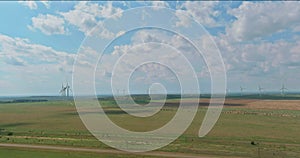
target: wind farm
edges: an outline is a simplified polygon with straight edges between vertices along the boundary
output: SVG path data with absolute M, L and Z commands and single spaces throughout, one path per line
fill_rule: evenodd
M 203 138 L 199 138 L 196 134 L 204 115 L 207 110 L 210 99 L 209 94 L 200 94 L 200 100 L 198 103 L 198 110 L 196 118 L 186 132 L 175 141 L 166 147 L 149 153 L 132 153 L 128 155 L 128 153 L 114 150 L 98 141 L 89 132 L 82 123 L 76 111 L 73 100 L 65 100 L 64 97 L 72 97 L 71 93 L 71 86 L 67 83 L 62 85 L 59 95 L 55 97 L 34 97 L 12 98 L 0 98 L 0 112 L 1 116 L 0 125 L 0 156 L 9 156 L 8 149 L 13 151 L 17 154 L 24 154 L 27 156 L 37 156 L 45 154 L 61 157 L 67 152 L 69 157 L 76 156 L 70 151 L 77 150 L 75 154 L 81 157 L 109 157 L 114 154 L 118 153 L 119 157 L 157 157 L 180 157 L 184 156 L 195 157 L 203 156 L 206 157 L 217 157 L 226 153 L 225 157 L 248 157 L 249 155 L 253 157 L 268 157 L 272 156 L 279 157 L 298 157 L 299 153 L 298 136 L 298 127 L 293 125 L 299 123 L 300 111 L 300 93 L 292 93 L 287 90 L 286 86 L 282 85 L 277 92 L 262 91 L 266 89 L 259 85 L 255 88 L 256 92 L 247 92 L 245 88 L 241 86 L 234 92 L 233 88 L 226 98 L 220 119 L 209 135 Z M 193 95 L 167 94 L 167 100 L 159 113 L 148 119 L 133 119 L 117 105 L 112 95 L 98 95 L 98 100 L 106 112 L 108 117 L 117 123 L 121 126 L 131 130 L 142 131 L 147 131 L 160 126 L 173 117 L 176 111 L 180 100 L 183 102 L 192 103 L 198 99 Z M 151 99 L 148 94 L 130 94 L 135 102 L 142 105 L 149 103 Z M 120 90 L 118 96 L 129 95 Z M 40 99 L 40 101 L 34 103 L 34 99 Z M 272 120 L 272 125 L 266 120 Z M 18 115 L 19 112 L 23 112 L 22 116 Z M 193 151 L 188 147 L 194 146 Z M 40 115 L 31 115 L 38 112 Z M 102 156 L 96 155 L 100 152 Z M 153 119 L 157 120 L 155 122 L 151 121 Z M 155 102 L 159 103 L 160 99 Z
M 184 156 L 197 157 L 201 156 L 208 157 L 217 157 L 221 155 L 223 158 L 225 152 L 227 157 L 243 157 L 254 156 L 269 157 L 274 155 L 278 157 L 298 157 L 300 151 L 297 142 L 299 138 L 297 136 L 300 129 L 293 125 L 299 123 L 300 111 L 300 94 L 291 94 L 286 91 L 283 97 L 280 91 L 274 94 L 263 93 L 250 94 L 244 91 L 242 97 L 238 92 L 235 96 L 234 93 L 227 95 L 223 110 L 220 118 L 216 126 L 209 135 L 203 138 L 199 138 L 196 133 L 207 109 L 210 98 L 206 94 L 200 95 L 201 99 L 198 103 L 199 104 L 197 115 L 190 128 L 181 136 L 177 140 L 166 147 L 154 152 L 150 152 L 142 157 L 180 157 Z M 82 123 L 76 111 L 73 100 L 46 100 L 38 102 L 20 102 L 16 101 L 6 102 L 0 102 L 0 112 L 1 116 L 0 125 L 0 157 L 9 156 L 8 150 L 13 151 L 18 155 L 37 156 L 45 154 L 61 157 L 69 152 L 68 157 L 76 156 L 70 151 L 77 150 L 75 155 L 80 155 L 80 157 L 109 157 L 114 154 L 118 153 L 119 157 L 140 157 L 144 153 L 138 154 L 133 153 L 129 155 L 125 153 L 114 150 L 98 141 L 89 132 Z M 165 105 L 158 114 L 148 119 L 134 119 L 120 109 L 114 101 L 113 96 L 98 96 L 99 101 L 110 118 L 121 126 L 131 130 L 142 131 L 147 131 L 160 126 L 173 117 L 177 109 L 179 103 L 180 95 L 168 94 Z M 137 104 L 146 104 L 151 98 L 144 94 L 136 94 L 132 96 Z M 182 102 L 195 102 L 197 98 L 184 96 Z M 66 149 L 63 150 L 53 151 L 57 147 Z M 266 120 L 272 120 L 272 125 Z M 194 146 L 193 151 L 188 147 Z M 19 111 L 24 114 L 18 115 Z M 260 150 L 259 155 L 256 150 Z M 130 120 L 125 122 L 121 120 Z M 152 119 L 156 119 L 153 123 Z
M 31 1 L 9 2 L 2 1 L 0 8 L 0 158 L 194 158 L 300 158 L 300 87 L 299 83 L 300 73 L 300 2 L 288 1 L 273 2 L 233 1 L 63 1 Z

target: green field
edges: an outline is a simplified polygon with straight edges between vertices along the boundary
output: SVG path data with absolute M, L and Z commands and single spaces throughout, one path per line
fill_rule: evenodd
M 109 158 L 113 157 L 118 158 L 124 157 L 124 155 L 118 155 L 106 154 L 92 153 L 72 152 L 67 152 L 43 150 L 21 149 L 4 148 L 0 148 L 0 157 L 3 158 L 42 158 L 40 157 L 47 158 Z M 131 158 L 136 158 L 139 156 L 131 155 L 126 155 L 126 157 Z M 147 156 L 142 156 L 145 158 L 151 158 L 153 157 Z
M 197 137 L 198 131 L 207 108 L 206 106 L 200 106 L 196 116 L 192 124 L 184 134 L 178 139 L 159 151 L 207 155 L 213 155 L 213 157 L 223 156 L 252 157 L 300 157 L 300 138 L 299 134 L 300 128 L 300 111 L 291 109 L 253 108 L 250 106 L 244 106 L 242 103 L 238 106 L 227 106 L 224 108 L 220 118 L 211 132 L 206 136 L 202 138 Z M 109 149 L 109 147 L 100 142 L 88 132 L 77 114 L 73 101 L 49 101 L 47 102 L 19 103 L 6 103 L 0 104 L 0 143 L 41 144 L 92 148 Z M 101 102 L 106 112 L 111 119 L 120 126 L 133 131 L 143 131 L 152 130 L 161 127 L 172 118 L 176 112 L 176 106 L 166 106 L 157 114 L 148 118 L 137 118 L 130 116 L 119 109 L 112 100 L 101 100 Z M 118 155 L 101 155 L 93 153 L 56 152 L 52 151 L 27 149 L 7 148 L 0 148 L 0 157 L 63 157 L 109 157 Z M 284 107 L 284 102 L 279 100 L 274 103 L 280 104 Z M 176 104 L 176 99 L 171 99 L 167 101 Z M 127 154 L 122 157 L 129 157 Z

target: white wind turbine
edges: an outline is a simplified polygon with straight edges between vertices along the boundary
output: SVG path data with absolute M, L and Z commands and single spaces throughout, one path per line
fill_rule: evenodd
M 62 86 L 61 89 L 59 93 L 62 95 L 60 96 L 65 96 L 66 92 L 66 88 L 64 86 L 62 82 Z
M 68 83 L 67 81 L 67 84 L 65 88 L 66 88 L 66 96 L 69 97 L 70 95 L 71 88 Z
M 264 88 L 262 88 L 259 84 L 258 88 L 259 92 L 259 96 L 263 95 L 262 94 L 262 90 L 264 90 Z
M 61 89 L 59 93 L 62 95 L 60 96 L 65 96 L 69 97 L 70 95 L 71 88 L 68 83 L 68 81 L 65 87 L 63 83 L 62 84 L 62 85 Z
M 288 90 L 283 83 L 282 86 L 280 90 L 281 90 L 281 95 L 284 96 L 285 94 L 285 90 Z
M 247 89 L 241 86 L 240 87 L 240 91 L 241 95 L 240 93 L 241 97 L 243 94 L 243 90 Z

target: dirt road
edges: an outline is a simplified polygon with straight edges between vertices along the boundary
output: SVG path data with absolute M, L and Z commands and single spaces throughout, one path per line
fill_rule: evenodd
M 183 153 L 167 152 L 156 152 L 158 151 L 153 152 L 135 153 L 131 153 L 123 151 L 116 150 L 110 149 L 96 149 L 86 148 L 72 147 L 54 146 L 44 145 L 40 145 L 20 144 L 12 144 L 0 143 L 0 147 L 20 148 L 39 149 L 48 150 L 65 151 L 69 151 L 86 152 L 90 152 L 107 154 L 111 154 L 128 155 L 132 155 L 151 156 L 164 157 L 183 158 L 209 158 L 212 156 L 199 155 L 195 155 Z

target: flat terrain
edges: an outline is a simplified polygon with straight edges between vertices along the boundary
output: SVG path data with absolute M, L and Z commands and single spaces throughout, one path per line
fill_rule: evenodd
M 208 157 L 209 156 L 201 155 L 196 155 L 184 153 L 168 152 L 154 152 L 136 153 L 132 153 L 121 151 L 110 149 L 93 149 L 74 147 L 54 146 L 44 145 L 40 145 L 20 144 L 10 144 L 4 143 L 6 144 L 0 144 L 0 147 L 9 147 L 25 149 L 35 149 L 50 150 L 50 152 L 56 151 L 56 154 L 59 154 L 59 151 L 69 152 L 68 155 L 70 156 L 74 156 L 78 157 L 80 154 L 82 158 L 87 156 L 89 157 L 93 156 L 94 157 L 108 157 L 112 155 L 120 156 L 120 157 L 125 155 L 127 157 L 154 157 L 152 156 L 159 157 L 164 157 L 185 158 L 196 158 L 200 156 L 204 158 Z M 2 152 L 3 156 L 14 155 L 16 155 L 16 153 L 6 153 Z M 92 153 L 92 155 L 86 155 L 86 153 Z M 77 152 L 72 154 L 71 153 L 71 152 Z M 82 153 L 85 152 L 85 155 Z M 44 154 L 47 155 L 47 153 Z M 34 154 L 36 153 L 31 153 Z
M 201 99 L 199 105 L 197 114 L 192 124 L 182 136 L 172 143 L 156 152 L 188 154 L 210 157 L 284 157 L 300 157 L 300 139 L 299 135 L 300 127 L 300 100 L 273 100 L 255 99 L 231 98 L 226 100 L 225 105 L 220 118 L 211 132 L 206 136 L 202 138 L 197 137 L 198 131 L 206 111 L 209 99 Z M 88 132 L 77 114 L 73 101 L 49 101 L 47 102 L 5 103 L 0 104 L 0 144 L 23 144 L 56 146 L 70 148 L 83 148 L 97 150 L 111 150 L 111 148 L 100 142 Z M 148 118 L 138 118 L 130 116 L 118 108 L 112 100 L 101 100 L 107 115 L 118 125 L 127 129 L 135 131 L 143 131 L 152 130 L 161 127 L 173 117 L 176 112 L 178 104 L 178 99 L 169 99 L 161 111 L 155 115 Z M 80 151 L 77 154 L 69 150 L 60 151 L 56 151 L 40 148 L 22 148 L 11 146 L 0 147 L 0 157 L 29 157 L 80 157 L 141 157 L 140 155 L 116 154 L 102 152 L 101 154 L 96 152 Z M 170 157 L 170 155 L 157 155 L 145 155 L 142 157 Z M 184 102 L 195 102 L 195 99 L 187 98 Z

